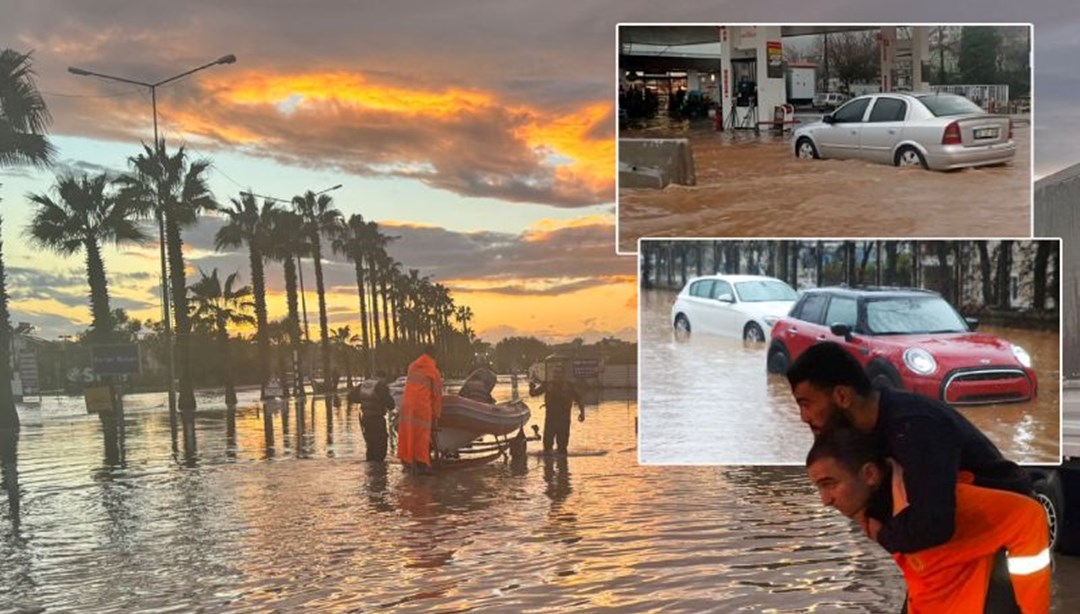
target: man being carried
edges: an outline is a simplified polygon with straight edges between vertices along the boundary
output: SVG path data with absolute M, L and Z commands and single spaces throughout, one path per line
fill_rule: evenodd
M 904 482 L 909 504 L 903 511 L 884 520 L 870 519 L 878 542 L 890 553 L 912 553 L 945 543 L 952 537 L 955 529 L 956 483 L 959 472 L 963 471 L 975 485 L 1012 491 L 1027 496 L 1031 491 L 1030 477 L 1014 463 L 1005 459 L 989 439 L 953 408 L 920 395 L 890 389 L 875 391 L 859 363 L 840 344 L 825 342 L 810 347 L 793 363 L 787 375 L 800 410 L 800 418 L 817 434 L 836 424 L 848 424 L 871 437 L 881 455 L 892 458 L 904 468 Z
M 955 530 L 949 540 L 940 545 L 912 553 L 893 552 L 893 557 L 903 572 L 908 587 L 907 614 L 1010 612 L 1026 614 L 1044 614 L 1050 610 L 1050 560 L 1048 528 L 1043 508 L 1029 497 L 1005 491 L 954 482 Z M 876 450 L 870 437 L 850 427 L 842 426 L 826 430 L 816 440 L 806 460 L 810 478 L 817 488 L 823 503 L 860 522 L 872 540 L 874 527 L 866 518 L 885 524 L 909 507 L 902 468 L 891 459 L 886 462 Z M 1009 582 L 996 583 L 991 580 L 996 555 L 1000 549 L 1006 550 Z

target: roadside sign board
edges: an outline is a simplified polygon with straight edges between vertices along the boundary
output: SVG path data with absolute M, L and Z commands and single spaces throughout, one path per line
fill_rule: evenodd
M 138 346 L 133 344 L 117 344 L 113 345 L 92 345 L 92 370 L 96 376 L 127 375 L 140 373 L 141 362 L 139 358 Z
M 576 379 L 593 379 L 599 377 L 600 363 L 599 359 L 574 359 L 572 367 L 573 377 Z
M 84 390 L 84 396 L 88 414 L 89 413 L 111 412 L 112 408 L 112 394 L 110 386 L 98 386 L 86 387 Z
M 37 352 L 31 348 L 19 348 L 17 357 L 19 377 L 22 385 L 22 392 L 23 396 L 36 396 L 40 394 L 39 373 L 37 358 Z

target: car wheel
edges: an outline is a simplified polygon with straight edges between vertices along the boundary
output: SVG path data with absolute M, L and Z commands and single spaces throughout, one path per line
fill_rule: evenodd
M 782 375 L 786 373 L 790 365 L 790 357 L 786 349 L 780 342 L 774 342 L 769 350 L 767 360 L 767 372 L 771 374 L 777 374 Z
M 1033 485 L 1033 495 L 1043 508 L 1047 516 L 1050 540 L 1050 547 L 1052 551 L 1058 544 L 1059 530 L 1063 520 L 1061 494 L 1047 479 L 1037 479 Z
M 873 388 L 876 390 L 880 390 L 888 388 L 902 390 L 903 386 L 898 375 L 890 365 L 871 363 L 867 368 L 867 376 L 870 380 Z
M 904 146 L 897 151 L 894 162 L 895 166 L 904 167 L 920 167 L 924 169 L 928 168 L 925 158 L 919 150 L 911 146 Z
M 819 158 L 818 152 L 812 141 L 807 136 L 799 139 L 796 146 L 796 156 L 801 159 L 815 159 Z
M 677 338 L 684 338 L 688 337 L 691 331 L 690 323 L 687 317 L 683 313 L 676 316 L 674 323 L 674 330 Z
M 765 341 L 765 336 L 763 331 L 759 325 L 754 322 L 750 322 L 745 327 L 743 333 L 743 340 L 747 342 L 762 343 Z

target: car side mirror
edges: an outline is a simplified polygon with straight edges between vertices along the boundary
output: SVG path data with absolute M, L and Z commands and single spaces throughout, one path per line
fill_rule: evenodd
M 718 296 L 717 299 L 718 301 L 728 303 L 734 303 L 734 298 L 732 294 L 728 293 L 725 293 Z
M 834 335 L 844 338 L 846 342 L 851 342 L 853 340 L 853 336 L 851 328 L 849 325 L 841 323 L 835 323 L 830 326 L 830 332 Z
M 971 331 L 975 331 L 977 328 L 980 322 L 978 318 L 970 317 L 965 317 L 964 319 L 968 326 Z
M 828 124 L 832 124 L 836 123 L 836 120 L 832 113 L 828 114 L 827 114 L 822 117 L 822 122 Z

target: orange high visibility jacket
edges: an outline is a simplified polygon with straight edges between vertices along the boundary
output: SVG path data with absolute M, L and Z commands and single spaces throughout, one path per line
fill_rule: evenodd
M 412 363 L 408 370 L 399 419 L 398 428 L 398 457 L 404 463 L 420 463 L 430 465 L 430 449 L 433 424 L 441 414 L 443 381 L 434 359 L 424 354 Z
M 1017 603 L 1024 614 L 1047 614 L 1050 604 L 1050 568 L 1049 531 L 1045 512 L 1040 504 L 1028 497 L 1010 492 L 959 483 L 956 492 L 956 529 L 952 538 L 942 545 L 907 554 L 894 553 L 894 558 L 904 574 L 909 593 L 907 613 L 912 614 L 983 614 L 995 554 L 1002 546 L 1007 550 L 1008 566 Z

